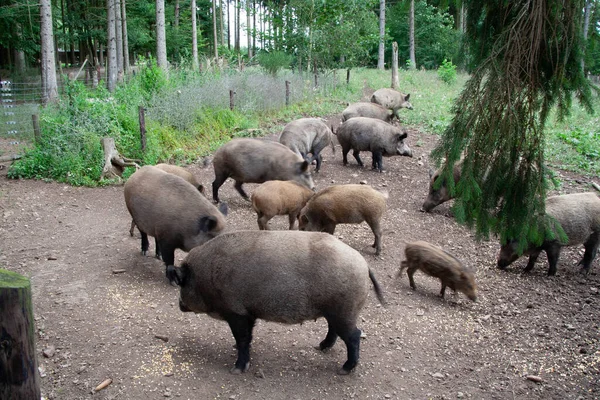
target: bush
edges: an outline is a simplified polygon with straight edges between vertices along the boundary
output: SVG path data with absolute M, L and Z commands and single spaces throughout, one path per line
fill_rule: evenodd
M 452 83 L 456 82 L 457 76 L 456 71 L 456 67 L 450 60 L 444 59 L 441 66 L 437 69 L 438 76 L 441 80 L 448 84 L 452 84 Z
M 282 69 L 289 67 L 293 59 L 291 55 L 286 54 L 285 52 L 279 51 L 267 52 L 265 51 L 258 54 L 258 61 L 262 68 L 268 73 L 273 76 L 276 76 L 278 72 Z

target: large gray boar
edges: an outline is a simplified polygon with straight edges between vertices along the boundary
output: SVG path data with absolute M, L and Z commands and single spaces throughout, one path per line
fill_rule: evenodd
M 440 167 L 435 173 L 430 172 L 429 193 L 422 207 L 425 212 L 431 212 L 432 209 L 439 205 L 452 199 L 453 197 L 451 194 L 447 184 L 445 181 L 438 183 L 442 171 Z M 462 159 L 454 165 L 453 174 L 454 183 L 457 184 L 461 177 L 462 165 Z
M 600 241 L 600 200 L 595 193 L 580 193 L 548 197 L 546 200 L 546 214 L 555 219 L 561 226 L 568 239 L 567 243 L 562 243 L 557 239 L 547 239 L 540 246 L 530 245 L 523 254 L 529 256 L 528 263 L 524 271 L 531 271 L 541 251 L 546 251 L 549 265 L 548 276 L 552 276 L 556 274 L 560 251 L 563 246 L 571 246 L 584 244 L 585 252 L 578 265 L 582 265 L 582 271 L 587 274 L 596 255 Z M 498 267 L 503 269 L 520 257 L 517 248 L 517 240 L 512 240 L 501 247 L 497 263 Z
M 225 203 L 218 209 L 195 188 L 183 179 L 175 175 L 167 173 L 153 166 L 144 166 L 133 174 L 127 181 L 124 187 L 124 193 L 126 205 L 134 221 L 141 233 L 141 253 L 146 254 L 149 246 L 148 235 L 155 237 L 157 259 L 161 256 L 167 268 L 174 265 L 174 253 L 177 248 L 188 251 L 221 233 L 226 225 L 224 216 L 227 212 L 227 207 Z
M 322 161 L 321 151 L 328 146 L 333 146 L 331 129 L 321 120 L 317 118 L 302 118 L 286 124 L 279 138 L 279 142 L 301 156 L 310 163 L 316 160 L 316 172 L 319 172 Z
M 393 119 L 398 116 L 394 112 L 380 105 L 375 103 L 363 102 L 357 102 L 349 105 L 342 113 L 342 122 L 352 118 L 359 117 L 366 117 L 378 119 L 384 121 L 388 123 L 392 123 Z
M 410 94 L 403 94 L 393 89 L 387 88 L 382 88 L 375 91 L 371 98 L 371 102 L 378 104 L 393 111 L 393 112 L 398 118 L 398 109 L 405 108 L 411 110 L 413 109 L 413 105 L 409 102 Z
M 345 121 L 338 129 L 336 133 L 339 142 L 342 148 L 343 164 L 347 166 L 347 154 L 352 148 L 354 157 L 361 167 L 364 165 L 359 155 L 360 151 L 371 151 L 372 155 L 372 167 L 382 173 L 383 169 L 383 161 L 382 157 L 387 157 L 399 155 L 412 157 L 412 150 L 404 141 L 408 134 L 396 127 L 377 119 L 365 117 L 356 117 Z
M 338 336 L 346 343 L 348 357 L 339 373 L 346 374 L 352 371 L 358 363 L 361 332 L 356 326 L 359 314 L 365 303 L 372 282 L 379 301 L 383 303 L 381 289 L 363 257 L 356 251 L 328 234 L 293 231 L 237 231 L 223 234 L 191 251 L 176 271 L 180 292 L 180 310 L 186 312 L 205 313 L 214 318 L 226 320 L 235 338 L 238 355 L 232 373 L 241 373 L 247 371 L 250 365 L 250 349 L 253 328 L 257 319 L 288 324 L 296 324 L 323 317 L 328 321 L 328 333 L 318 348 L 323 351 L 333 346 Z
M 242 187 L 242 183 L 261 183 L 271 180 L 293 180 L 311 189 L 315 187 L 309 168 L 310 164 L 299 155 L 280 143 L 268 140 L 250 139 L 240 139 L 232 140 L 219 148 L 214 154 L 213 163 L 215 174 L 215 179 L 212 184 L 214 202 L 219 203 L 218 190 L 230 176 L 235 182 L 235 188 L 245 200 L 250 200 Z
M 454 292 L 459 291 L 464 293 L 471 301 L 476 301 L 477 297 L 477 287 L 473 272 L 462 265 L 460 261 L 450 254 L 443 250 L 427 242 L 421 241 L 411 243 L 407 243 L 405 249 L 406 260 L 401 262 L 401 268 L 396 276 L 400 277 L 404 269 L 407 269 L 410 285 L 414 291 L 416 287 L 413 276 L 418 269 L 430 276 L 441 279 L 441 287 L 440 296 L 444 298 L 446 287 L 450 287 Z
M 188 182 L 198 189 L 199 192 L 205 195 L 205 190 L 203 185 L 199 183 L 195 176 L 189 171 L 184 168 L 175 165 L 163 163 L 155 164 L 155 167 L 164 171 L 180 177 Z M 130 229 L 130 235 L 133 236 L 134 234 L 135 223 L 132 221 Z
M 255 189 L 251 196 L 252 206 L 257 214 L 257 221 L 260 230 L 268 230 L 268 223 L 275 215 L 288 215 L 289 221 L 289 230 L 293 229 L 302 209 L 315 192 L 298 183 L 293 181 L 279 181 L 275 180 L 265 182 Z
M 299 229 L 307 231 L 319 231 L 333 234 L 337 224 L 344 223 L 357 224 L 366 221 L 371 228 L 375 238 L 373 246 L 376 250 L 375 254 L 380 255 L 382 246 L 381 241 L 382 236 L 381 219 L 387 207 L 386 202 L 388 195 L 378 191 L 367 185 L 348 184 L 331 186 L 320 191 L 311 198 L 301 212 L 299 219 Z

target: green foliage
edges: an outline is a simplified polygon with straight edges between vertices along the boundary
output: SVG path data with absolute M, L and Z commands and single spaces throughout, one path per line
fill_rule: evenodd
M 456 82 L 457 77 L 456 76 L 456 66 L 449 60 L 444 59 L 441 66 L 437 69 L 438 76 L 442 81 L 448 84 L 452 84 Z
M 257 56 L 260 66 L 268 73 L 275 77 L 280 70 L 284 69 L 289 67 L 292 61 L 292 56 L 289 55 L 282 51 L 274 51 L 270 52 L 266 51 L 261 51 Z

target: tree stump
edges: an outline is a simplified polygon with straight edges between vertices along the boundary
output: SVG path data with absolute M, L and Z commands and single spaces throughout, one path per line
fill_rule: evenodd
M 121 155 L 116 148 L 115 143 L 113 138 L 102 138 L 101 142 L 104 153 L 105 161 L 101 178 L 116 178 L 120 179 L 126 166 L 133 166 L 138 170 L 140 160 L 130 159 Z
M 34 326 L 30 280 L 16 273 L 0 269 L 0 399 L 41 399 L 39 376 L 35 350 Z

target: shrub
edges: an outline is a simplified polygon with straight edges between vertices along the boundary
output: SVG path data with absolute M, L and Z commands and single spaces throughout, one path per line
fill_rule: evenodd
M 292 61 L 293 57 L 281 51 L 267 52 L 265 51 L 258 54 L 258 61 L 261 66 L 265 71 L 273 76 L 276 76 L 278 72 L 282 69 L 289 67 Z
M 441 66 L 437 69 L 438 76 L 441 80 L 448 84 L 452 84 L 452 83 L 456 82 L 457 76 L 456 71 L 456 67 L 450 60 L 444 59 Z

